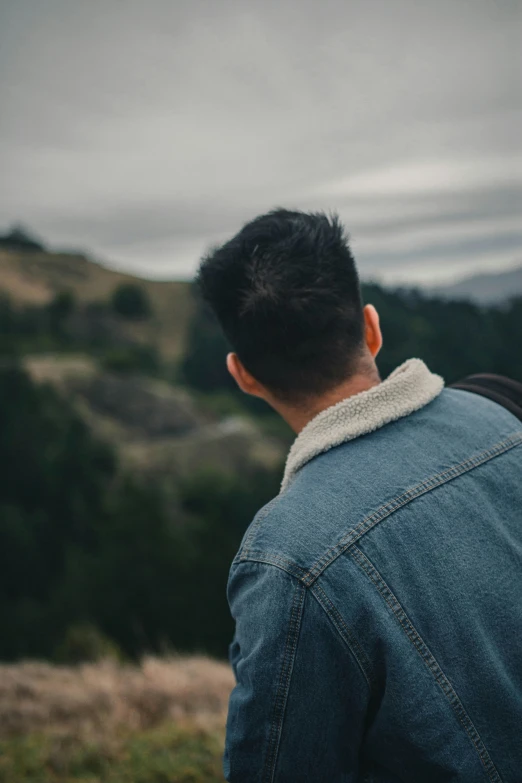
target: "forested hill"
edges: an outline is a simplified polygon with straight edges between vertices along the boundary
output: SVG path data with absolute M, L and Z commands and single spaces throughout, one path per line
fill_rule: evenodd
M 123 658 L 168 650 L 204 651 L 225 657 L 232 630 L 225 590 L 229 566 L 245 530 L 257 510 L 278 492 L 285 457 L 293 435 L 265 405 L 238 392 L 225 370 L 226 343 L 215 322 L 185 283 L 152 283 L 107 270 L 81 255 L 49 253 L 39 247 L 0 250 L 0 619 L 0 660 L 42 656 L 65 661 L 92 659 L 109 653 Z M 363 297 L 379 310 L 385 343 L 378 362 L 383 377 L 409 357 L 418 356 L 450 382 L 474 371 L 498 372 L 522 380 L 522 297 L 498 308 L 436 298 L 414 290 L 392 290 L 366 284 Z
M 34 249 L 7 247 L 0 242 L 0 292 L 7 293 L 15 305 L 48 305 L 57 295 L 68 293 L 80 307 L 100 308 L 105 304 L 110 305 L 112 295 L 120 286 L 134 286 L 143 292 L 143 298 L 150 302 L 150 318 L 141 318 L 139 310 L 134 313 L 135 317 L 120 320 L 118 329 L 131 340 L 143 343 L 153 343 L 166 360 L 176 359 L 182 352 L 186 329 L 192 310 L 192 300 L 189 294 L 189 283 L 181 281 L 168 281 L 164 282 L 141 279 L 105 267 L 83 254 L 62 252 L 49 252 L 43 249 Z

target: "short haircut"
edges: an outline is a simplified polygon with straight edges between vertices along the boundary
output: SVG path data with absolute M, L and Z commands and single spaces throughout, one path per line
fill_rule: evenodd
M 357 270 L 343 225 L 335 214 L 329 216 L 322 212 L 299 212 L 279 208 L 254 219 L 223 245 L 212 249 L 201 261 L 196 280 L 200 292 L 215 314 L 232 348 L 248 371 L 277 397 L 286 401 L 303 402 L 334 388 L 355 373 L 362 355 L 364 328 L 363 307 Z

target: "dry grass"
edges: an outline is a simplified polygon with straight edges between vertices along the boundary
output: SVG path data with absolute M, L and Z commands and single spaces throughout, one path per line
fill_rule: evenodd
M 0 666 L 0 783 L 223 783 L 222 760 L 227 704 L 234 677 L 228 666 L 203 657 L 167 659 L 146 658 L 140 666 L 120 665 L 110 662 L 72 667 L 61 667 L 31 662 Z
M 117 733 L 120 729 L 145 730 L 166 722 L 189 723 L 209 731 L 223 731 L 229 694 L 233 685 L 233 674 L 228 666 L 204 657 L 174 657 L 165 659 L 145 658 L 140 666 L 120 665 L 109 661 L 72 667 L 29 662 L 0 666 L 0 736 L 5 738 L 45 731 L 95 739 Z

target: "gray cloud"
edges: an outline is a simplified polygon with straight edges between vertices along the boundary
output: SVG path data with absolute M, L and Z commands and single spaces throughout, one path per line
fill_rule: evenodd
M 236 231 L 245 220 L 274 205 L 337 210 L 346 222 L 363 275 L 393 280 L 428 281 L 485 268 L 506 266 L 522 258 L 522 207 L 521 89 L 517 59 L 517 3 L 479 0 L 441 0 L 424 3 L 377 0 L 349 4 L 342 0 L 271 0 L 247 2 L 95 0 L 87 4 L 77 0 L 0 0 L 0 120 L 1 224 L 21 219 L 55 243 L 91 248 L 109 262 L 138 273 L 163 277 L 190 276 L 204 248 Z

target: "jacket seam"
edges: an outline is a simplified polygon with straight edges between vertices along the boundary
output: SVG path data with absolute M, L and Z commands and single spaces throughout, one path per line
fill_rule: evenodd
M 243 546 L 240 552 L 237 556 L 239 560 L 243 560 L 247 558 L 249 550 L 253 537 L 259 526 L 269 513 L 275 503 L 280 499 L 276 496 L 270 501 L 267 504 L 259 513 L 256 520 L 254 520 L 249 531 L 247 532 Z
M 337 543 L 322 555 L 304 576 L 304 584 L 309 587 L 331 563 L 345 551 L 355 544 L 359 539 L 380 522 L 415 499 L 439 487 L 502 454 L 522 444 L 522 432 L 517 434 L 497 444 L 493 447 L 443 471 L 418 484 L 401 495 L 389 501 L 363 520 Z
M 300 566 L 287 558 L 278 554 L 261 550 L 249 550 L 247 554 L 242 554 L 236 564 L 243 562 L 257 562 L 269 564 L 279 568 L 290 574 L 300 581 L 304 583 L 304 578 L 307 572 L 306 569 Z
M 433 676 L 463 727 L 476 752 L 491 783 L 502 783 L 502 779 L 499 774 L 475 726 L 451 683 L 443 671 L 432 653 L 416 629 L 398 600 L 380 573 L 363 551 L 354 545 L 350 549 L 349 554 L 375 586 L 382 597 L 392 612 L 395 618 Z
M 356 637 L 345 622 L 343 617 L 326 594 L 320 585 L 317 583 L 310 588 L 310 590 L 317 602 L 328 617 L 330 621 L 337 633 L 354 657 L 362 673 L 371 695 L 375 682 L 371 668 L 371 664 L 369 659 Z
M 298 639 L 301 625 L 304 601 L 306 590 L 302 583 L 296 581 L 288 630 L 286 638 L 285 647 L 274 703 L 267 753 L 263 778 L 264 783 L 273 783 L 283 725 L 286 706 L 297 648 Z
M 310 589 L 314 593 L 314 597 L 327 615 L 343 641 L 352 653 L 360 668 L 371 692 L 375 681 L 372 671 L 371 662 L 356 638 L 333 603 L 326 594 L 320 585 L 316 582 Z M 288 559 L 272 553 L 250 551 L 248 557 L 241 562 L 256 562 L 271 565 L 282 570 L 295 578 L 305 587 L 303 576 L 307 571 Z
M 484 464 L 490 460 L 522 444 L 522 433 L 518 433 L 493 447 L 423 481 L 399 496 L 387 502 L 363 520 L 335 545 L 331 547 L 308 569 L 277 553 L 250 548 L 253 535 L 261 523 L 271 511 L 273 505 L 279 500 L 280 496 L 272 499 L 259 515 L 258 519 L 254 522 L 242 547 L 233 560 L 233 566 L 246 561 L 260 562 L 276 566 L 294 576 L 309 588 L 332 562 L 377 524 L 415 499 Z

